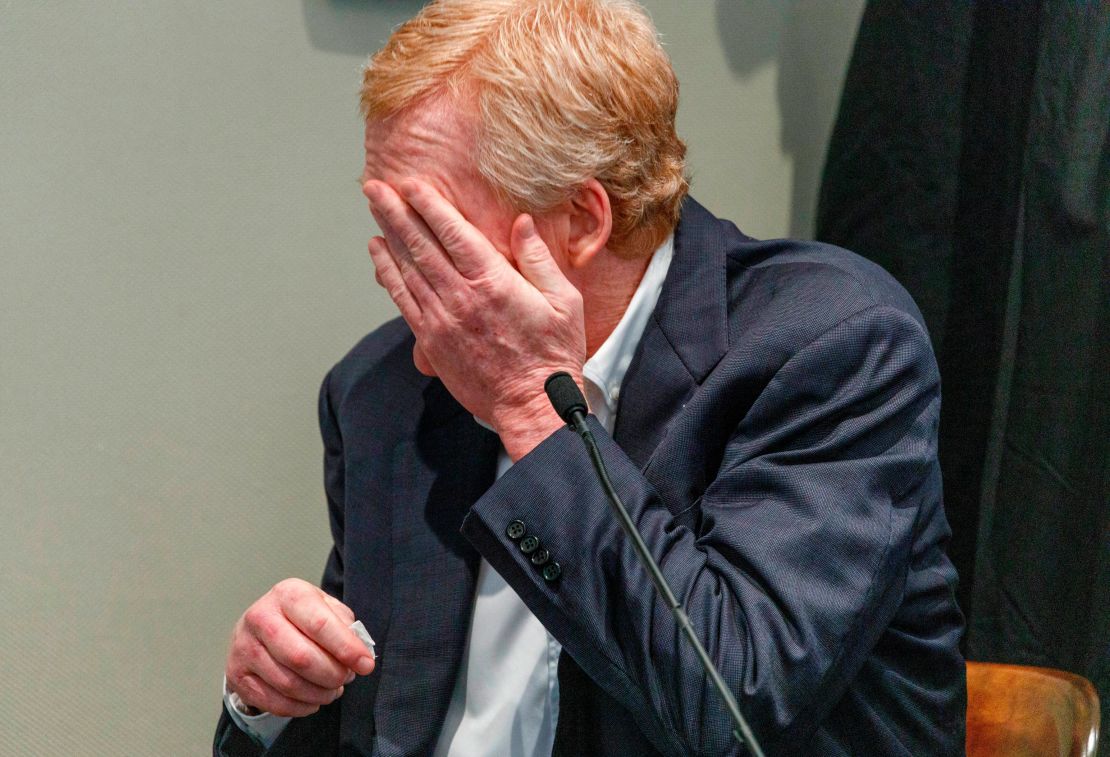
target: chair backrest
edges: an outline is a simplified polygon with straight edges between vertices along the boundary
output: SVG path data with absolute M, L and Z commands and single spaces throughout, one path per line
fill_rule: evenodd
M 1097 749 L 1100 716 L 1098 697 L 1091 683 L 1083 677 L 1053 669 L 1003 664 L 967 662 L 968 701 L 967 720 L 967 757 L 1093 757 Z

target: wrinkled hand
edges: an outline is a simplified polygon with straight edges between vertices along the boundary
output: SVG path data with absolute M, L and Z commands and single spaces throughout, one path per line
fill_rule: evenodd
M 368 675 L 375 667 L 366 647 L 348 627 L 355 619 L 354 614 L 346 605 L 305 581 L 290 578 L 277 584 L 246 611 L 235 625 L 225 670 L 229 689 L 238 694 L 245 704 L 280 716 L 303 717 L 342 696 L 344 685 L 353 680 L 356 674 Z
M 454 397 L 470 412 L 495 427 L 511 459 L 517 460 L 562 424 L 550 405 L 542 387 L 548 375 L 565 369 L 580 383 L 586 348 L 581 293 L 566 279 L 528 214 L 516 217 L 510 235 L 510 253 L 517 268 L 428 183 L 406 178 L 396 190 L 381 181 L 369 181 L 365 187 L 373 214 L 385 236 L 372 239 L 368 247 L 379 278 L 417 338 L 414 356 L 418 369 L 439 377 Z

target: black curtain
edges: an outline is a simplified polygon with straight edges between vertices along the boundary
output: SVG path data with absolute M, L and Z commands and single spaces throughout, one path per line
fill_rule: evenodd
M 965 645 L 969 659 L 1050 666 L 1080 673 L 1099 688 L 1104 724 L 1110 721 L 1110 248 L 1110 3 L 1079 0 L 931 0 L 869 0 L 864 11 L 825 168 L 818 209 L 817 237 L 869 256 L 892 272 L 916 298 L 930 327 L 944 382 L 940 442 L 947 512 L 954 531 L 950 552 L 961 574 L 960 600 L 969 622 Z

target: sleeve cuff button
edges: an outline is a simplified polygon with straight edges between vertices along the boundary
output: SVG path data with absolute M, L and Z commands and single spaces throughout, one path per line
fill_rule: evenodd
M 515 541 L 523 537 L 526 531 L 526 525 L 520 520 L 512 520 L 506 529 L 506 534 L 510 540 Z

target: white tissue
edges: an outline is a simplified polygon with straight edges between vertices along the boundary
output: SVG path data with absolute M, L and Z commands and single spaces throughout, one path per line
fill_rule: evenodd
M 361 621 L 355 620 L 349 627 L 364 644 L 370 652 L 372 657 L 375 659 L 377 658 L 374 641 Z

